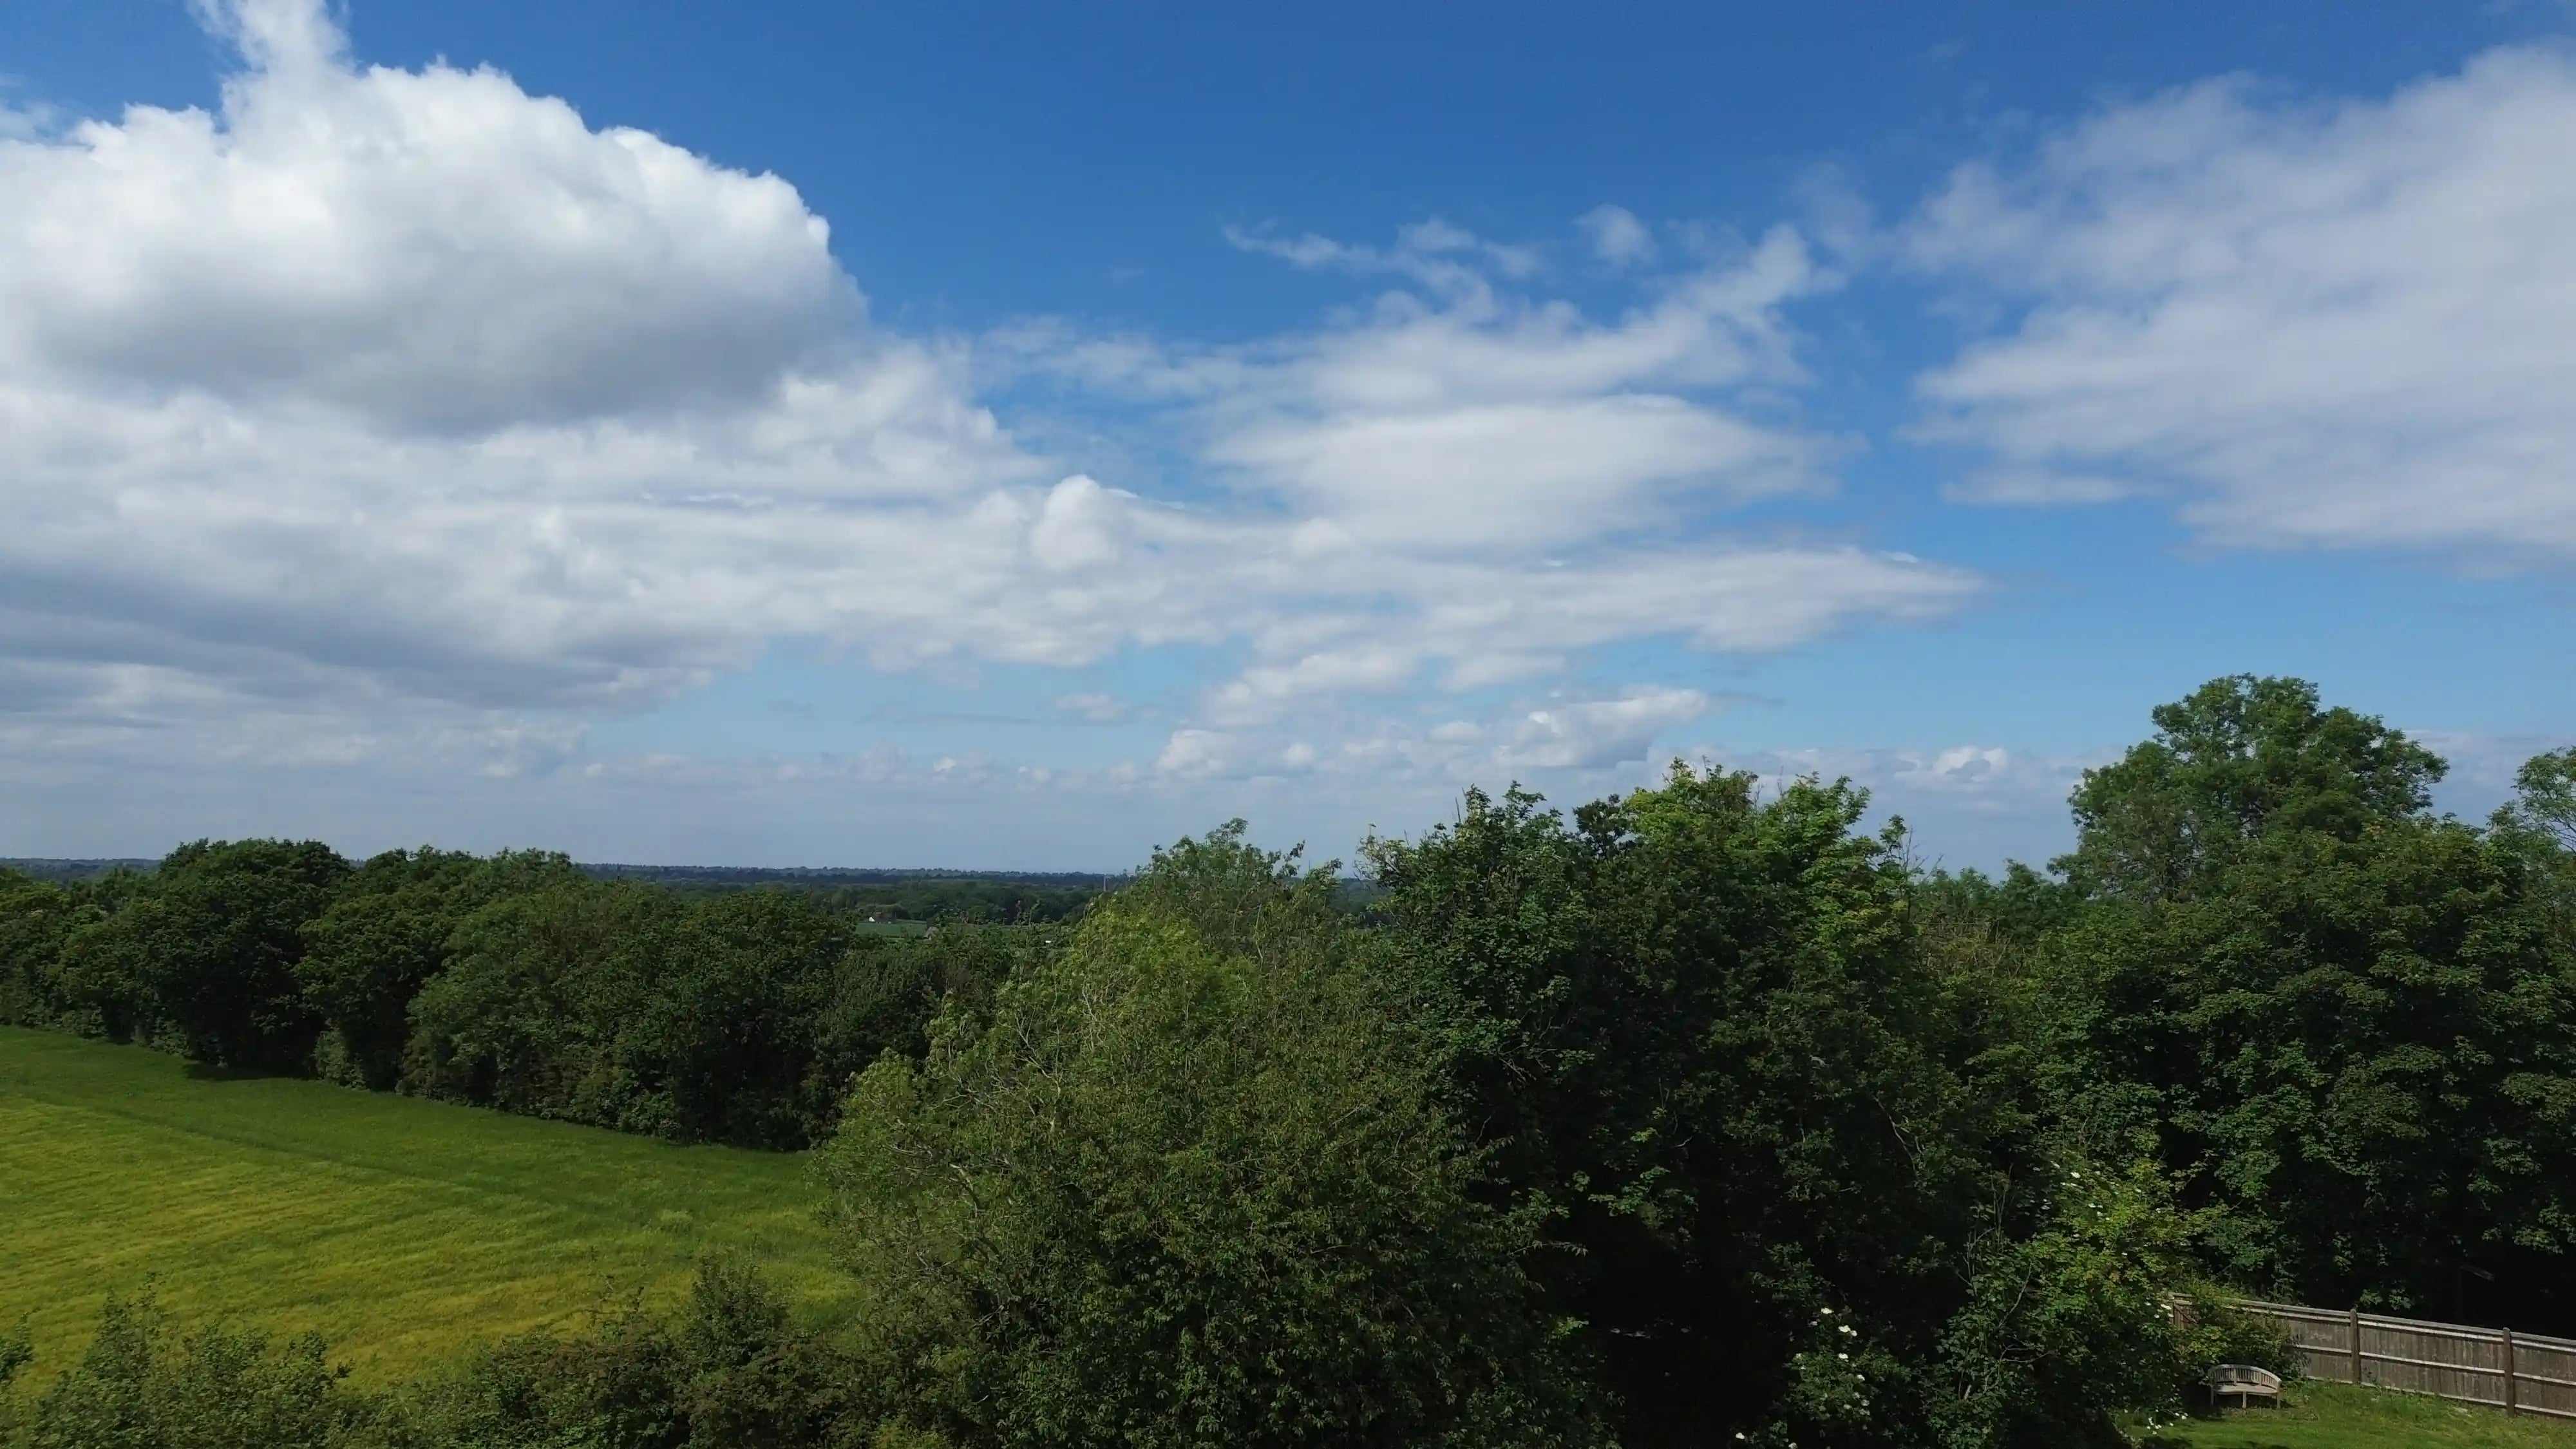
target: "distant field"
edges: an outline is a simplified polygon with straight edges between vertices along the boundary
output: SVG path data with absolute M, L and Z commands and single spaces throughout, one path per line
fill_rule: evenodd
M 715 1246 L 767 1263 L 819 1313 L 838 1306 L 803 1157 L 706 1147 L 675 1148 L 624 1134 L 287 1079 L 213 1080 L 164 1054 L 0 1027 L 0 1329 L 30 1318 L 44 1374 L 88 1336 L 104 1296 L 156 1282 L 163 1302 L 187 1320 L 216 1313 L 283 1332 L 322 1330 L 362 1378 L 377 1379 L 443 1362 L 471 1342 L 580 1317 L 612 1282 L 659 1299 L 683 1291 L 694 1257 Z
M 2527 1417 L 2509 1418 L 2497 1410 L 2453 1404 L 2417 1395 L 2340 1384 L 2292 1384 L 2283 1408 L 2235 1411 L 2217 1419 L 2193 1421 L 2144 1440 L 2149 1446 L 2187 1446 L 2191 1449 L 2576 1449 L 2576 1424 Z

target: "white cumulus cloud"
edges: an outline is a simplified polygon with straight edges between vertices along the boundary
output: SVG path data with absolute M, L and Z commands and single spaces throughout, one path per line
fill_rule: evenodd
M 215 13 L 245 56 L 215 112 L 139 108 L 40 137 L 0 140 L 0 492 L 14 523 L 0 538 L 0 642 L 46 678 L 34 705 L 66 727 L 109 719 L 129 729 L 202 717 L 204 692 L 363 712 L 399 701 L 468 710 L 650 701 L 740 662 L 775 634 L 848 635 L 895 620 L 913 626 L 896 652 L 948 652 L 969 637 L 1002 657 L 1076 659 L 1124 633 L 1101 616 L 1137 600 L 1134 580 L 1095 587 L 1116 507 L 1081 480 L 1047 491 L 941 350 L 864 332 L 857 290 L 828 254 L 825 227 L 783 181 L 725 170 L 637 131 L 600 129 L 492 71 L 359 69 L 313 0 L 255 0 Z M 1063 579 L 1035 592 L 1021 582 L 1032 559 Z
M 591 128 L 563 101 L 530 97 L 496 71 L 354 69 L 313 0 L 264 0 L 227 12 L 253 66 L 227 82 L 219 112 L 134 107 L 116 122 L 85 121 L 58 138 L 0 144 L 0 189 L 15 223 L 0 224 L 0 351 L 13 373 L 264 403 L 312 402 L 399 430 L 473 431 L 759 397 L 847 333 L 860 297 L 828 253 L 827 229 L 783 180 L 721 169 L 639 130 Z

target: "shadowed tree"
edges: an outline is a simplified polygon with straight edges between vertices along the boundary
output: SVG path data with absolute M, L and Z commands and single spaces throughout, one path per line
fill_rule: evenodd
M 198 842 L 173 851 L 121 909 L 72 933 L 64 950 L 64 975 L 94 1000 L 116 1004 L 111 1030 L 173 1046 L 201 1062 L 243 1070 L 298 1071 L 307 1067 L 320 1022 L 305 1001 L 296 975 L 305 924 L 320 916 L 351 867 L 336 852 L 318 842 L 254 841 Z

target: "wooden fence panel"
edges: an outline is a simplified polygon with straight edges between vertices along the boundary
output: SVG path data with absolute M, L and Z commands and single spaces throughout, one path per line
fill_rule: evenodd
M 2516 1390 L 2520 1410 L 2576 1420 L 2576 1340 L 2515 1333 L 2513 1339 Z
M 2576 1340 L 2506 1333 L 2502 1330 L 2249 1300 L 2237 1305 L 2250 1316 L 2266 1321 L 2284 1334 L 2303 1374 L 2312 1379 L 2359 1383 L 2576 1421 Z
M 2340 1382 L 2356 1382 L 2351 1315 L 2346 1312 L 2249 1300 L 2236 1305 L 2250 1316 L 2262 1319 L 2284 1334 L 2300 1371 L 2308 1378 Z
M 2386 1387 L 2499 1407 L 2505 1405 L 2502 1336 L 2494 1331 L 2364 1315 L 2360 1319 L 2364 1381 Z

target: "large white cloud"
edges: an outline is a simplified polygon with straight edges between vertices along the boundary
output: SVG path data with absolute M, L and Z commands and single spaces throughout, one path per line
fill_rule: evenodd
M 141 391 L 194 391 L 265 404 L 308 399 L 396 427 L 463 431 L 761 397 L 779 376 L 846 335 L 858 294 L 828 254 L 826 227 L 781 179 L 727 171 L 638 130 L 593 130 L 564 102 L 530 97 L 494 71 L 353 69 L 310 0 L 247 0 L 225 16 L 255 65 L 225 85 L 220 114 L 135 107 L 117 122 L 83 122 L 58 141 L 0 145 L 0 189 L 17 221 L 0 227 L 0 351 L 13 365 Z
M 970 633 L 1004 657 L 1061 657 L 1100 647 L 1096 617 L 1017 605 L 1023 564 L 1074 525 L 1029 487 L 1034 468 L 964 392 L 957 358 L 860 330 L 859 294 L 828 253 L 825 229 L 783 181 L 731 172 L 637 132 L 599 129 L 491 71 L 356 69 L 313 0 L 249 0 L 216 16 L 246 56 L 215 113 L 150 109 L 0 144 L 0 493 L 14 524 L 0 536 L 0 635 L 16 659 L 46 661 L 42 711 L 80 721 L 205 718 L 204 689 L 365 711 L 401 698 L 463 711 L 658 698 L 748 656 L 765 636 L 932 616 L 901 648 L 940 653 Z
M 1604 321 L 1539 294 L 1541 256 L 1427 222 L 1384 249 L 1245 239 L 1293 262 L 1394 278 L 1393 289 L 1332 325 L 1226 349 L 1022 328 L 994 338 L 911 339 L 874 328 L 819 219 L 784 180 L 732 171 L 638 131 L 600 127 L 492 70 L 359 66 L 317 0 L 229 0 L 204 12 L 242 57 L 214 111 L 132 108 L 116 119 L 0 127 L 0 615 L 0 752 L 22 761 L 226 762 L 385 759 L 522 775 L 580 755 L 585 719 L 678 696 L 786 639 L 819 640 L 879 669 L 950 659 L 1074 666 L 1178 641 L 1245 649 L 1243 673 L 1208 689 L 1175 768 L 1212 769 L 1218 740 L 1251 739 L 1291 767 L 1325 757 L 1278 722 L 1356 697 L 1345 734 L 1377 739 L 1367 700 L 1546 676 L 1596 646 L 1658 634 L 1704 650 L 1775 650 L 1860 621 L 1936 616 L 1982 588 L 1970 572 L 1842 544 L 1727 540 L 1707 520 L 1745 499 L 1826 487 L 1837 447 L 1757 396 L 1801 381 L 1783 308 L 1833 283 L 1786 230 L 1656 280 L 1630 312 Z M 997 368 L 1073 378 L 1088 401 L 1146 410 L 1194 480 L 1159 501 L 1070 470 L 1017 440 L 976 393 Z M 1129 713 L 1118 701 L 1085 699 L 1086 718 Z
M 2048 138 L 2027 165 L 1965 167 L 1913 222 L 1905 239 L 1912 262 L 1941 276 L 1976 278 L 2007 304 L 2028 304 L 2018 323 L 1923 379 L 1932 436 L 1985 448 L 1996 466 L 1958 491 L 1971 499 L 2010 503 L 2097 502 L 2141 490 L 2174 494 L 2191 522 L 2217 542 L 2424 548 L 2488 558 L 2576 553 L 2576 226 L 2576 59 L 2560 49 L 2491 52 L 2457 74 L 2415 83 L 2384 99 L 2320 105 L 2283 99 L 2245 80 L 2218 80 L 2104 112 Z

